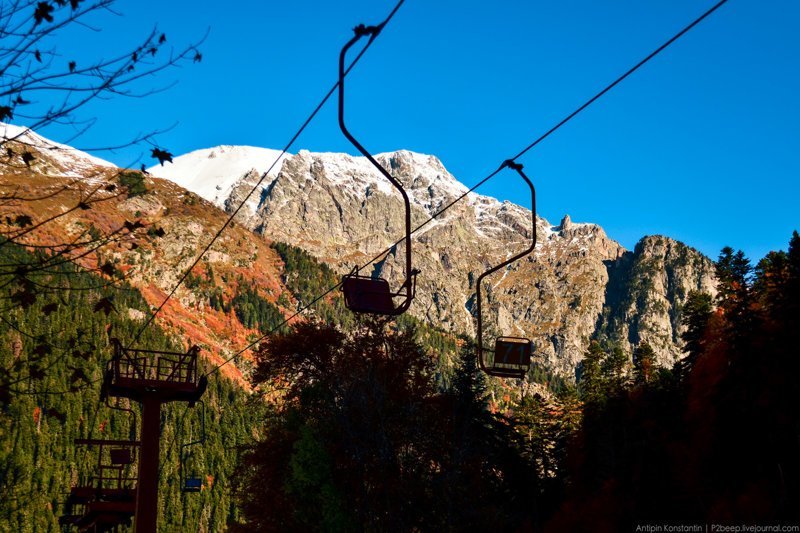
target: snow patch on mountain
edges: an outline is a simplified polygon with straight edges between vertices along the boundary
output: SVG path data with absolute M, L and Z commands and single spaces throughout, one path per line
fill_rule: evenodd
M 298 154 L 299 158 L 308 159 L 312 167 L 312 175 L 319 177 L 324 177 L 327 181 L 341 190 L 354 196 L 362 197 L 377 190 L 388 195 L 398 193 L 390 182 L 378 172 L 372 164 L 364 157 L 354 157 L 347 154 L 330 152 L 314 153 L 302 149 Z
M 249 146 L 223 146 L 197 150 L 174 158 L 173 163 L 166 163 L 162 166 L 153 166 L 147 170 L 154 176 L 167 179 L 177 184 L 222 208 L 236 186 L 244 176 L 254 170 L 259 176 L 269 169 L 269 177 L 277 176 L 286 157 L 291 157 L 291 153 L 283 155 L 278 150 Z M 266 187 L 270 184 L 265 180 L 262 186 Z
M 54 168 L 47 168 L 47 174 L 73 178 L 86 178 L 91 179 L 92 172 L 96 167 L 109 168 L 117 168 L 114 164 L 69 146 L 48 139 L 36 133 L 29 128 L 0 122 L 0 142 L 11 142 L 19 144 L 37 151 L 50 163 L 55 163 Z

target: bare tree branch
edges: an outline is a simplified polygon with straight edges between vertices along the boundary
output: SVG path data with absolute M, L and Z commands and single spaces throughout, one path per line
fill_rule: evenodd
M 103 218 L 93 213 L 100 203 L 119 200 L 129 194 L 130 171 L 99 166 L 90 169 L 91 161 L 75 170 L 70 163 L 74 148 L 49 141 L 35 134 L 51 126 L 65 127 L 73 132 L 66 141 L 69 145 L 94 126 L 97 116 L 81 116 L 89 104 L 118 97 L 141 98 L 169 89 L 173 84 L 160 78 L 165 71 L 201 60 L 198 48 L 209 33 L 183 47 L 175 47 L 156 26 L 116 53 L 92 58 L 70 57 L 58 37 L 66 30 L 79 29 L 91 34 L 102 30 L 97 15 L 120 16 L 113 8 L 114 0 L 68 2 L 53 0 L 0 0 L 0 169 L 4 180 L 0 187 L 0 250 L 5 260 L 0 266 L 0 300 L 7 304 L 0 308 L 0 322 L 9 330 L 36 341 L 43 352 L 61 354 L 49 358 L 49 364 L 41 366 L 33 354 L 28 361 L 15 360 L 9 368 L 0 368 L 0 393 L 55 394 L 74 392 L 97 381 L 78 387 L 73 383 L 66 391 L 16 391 L 11 385 L 37 382 L 75 348 L 61 346 L 52 330 L 45 335 L 19 327 L 20 309 L 41 305 L 45 315 L 69 305 L 63 299 L 70 291 L 101 294 L 95 312 L 109 312 L 111 305 L 101 290 L 132 290 L 122 286 L 125 277 L 115 265 L 118 252 L 137 248 L 137 241 L 153 228 L 138 220 L 110 228 L 107 220 L 96 229 L 93 221 Z M 155 144 L 155 137 L 171 130 L 175 126 L 156 128 L 91 149 L 112 151 L 139 145 L 154 147 L 162 155 L 170 152 Z M 69 232 L 59 234 L 58 225 L 69 225 Z M 16 255 L 17 247 L 27 251 L 27 255 Z M 41 180 L 52 176 L 57 182 Z M 89 279 L 85 273 L 100 276 Z M 18 126 L 2 125 L 17 122 Z M 29 372 L 20 372 L 26 365 Z

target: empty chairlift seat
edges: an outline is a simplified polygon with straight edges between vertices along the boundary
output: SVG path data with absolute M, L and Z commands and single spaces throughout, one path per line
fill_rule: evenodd
M 198 468 L 191 468 L 192 475 L 187 475 L 187 464 L 192 463 L 197 467 L 197 462 L 193 458 L 187 451 L 188 448 L 199 445 L 202 446 L 205 442 L 206 437 L 205 420 L 205 403 L 199 400 L 201 430 L 199 438 L 181 445 L 180 452 L 180 464 L 181 490 L 185 493 L 196 493 L 201 491 L 203 486 L 203 478 L 196 473 L 201 470 Z

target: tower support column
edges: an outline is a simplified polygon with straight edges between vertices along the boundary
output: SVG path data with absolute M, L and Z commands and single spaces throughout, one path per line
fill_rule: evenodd
M 135 533 L 156 533 L 158 513 L 158 484 L 161 399 L 155 394 L 144 393 L 141 401 L 142 409 L 141 446 L 139 459 L 135 523 Z

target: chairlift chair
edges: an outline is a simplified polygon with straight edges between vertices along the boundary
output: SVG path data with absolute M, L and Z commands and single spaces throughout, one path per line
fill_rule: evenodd
M 183 492 L 189 493 L 196 492 L 200 492 L 202 488 L 202 478 L 195 476 L 189 476 L 184 479 L 184 483 L 182 489 Z
M 401 183 L 392 176 L 354 137 L 347 129 L 344 118 L 344 98 L 346 69 L 345 58 L 348 50 L 362 37 L 369 36 L 372 40 L 380 31 L 383 26 L 369 26 L 360 25 L 355 28 L 355 36 L 342 48 L 339 59 L 338 108 L 339 126 L 345 136 L 394 187 L 401 193 L 405 208 L 405 255 L 406 279 L 398 292 L 392 292 L 387 280 L 359 274 L 358 267 L 343 277 L 341 287 L 344 297 L 346 307 L 354 312 L 394 316 L 404 313 L 409 307 L 415 295 L 416 275 L 420 272 L 412 268 L 411 253 L 411 208 L 408 196 Z M 395 305 L 394 298 L 405 298 L 401 303 Z
M 516 378 L 520 379 L 524 377 L 529 369 L 532 355 L 532 340 L 522 337 L 501 336 L 495 339 L 494 351 L 483 346 L 483 332 L 481 298 L 481 285 L 484 278 L 493 273 L 530 253 L 534 250 L 537 241 L 536 228 L 536 214 L 535 189 L 532 183 L 522 170 L 522 165 L 507 159 L 500 168 L 509 168 L 516 171 L 530 187 L 531 193 L 532 229 L 532 242 L 530 247 L 488 270 L 479 276 L 476 285 L 477 313 L 477 354 L 480 367 L 486 374 L 499 377 Z M 488 361 L 486 354 L 492 354 Z
M 187 476 L 185 472 L 186 466 L 186 455 L 184 452 L 185 448 L 196 445 L 202 445 L 205 441 L 206 437 L 205 422 L 205 403 L 201 400 L 197 402 L 201 405 L 201 434 L 199 439 L 181 445 L 180 464 L 181 488 L 182 492 L 187 493 L 192 493 L 201 492 L 203 485 L 203 479 L 200 475 L 193 473 Z

